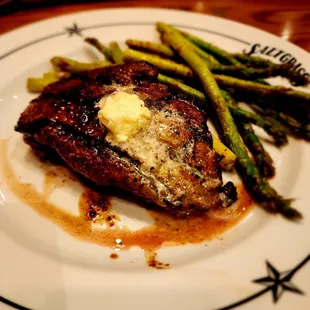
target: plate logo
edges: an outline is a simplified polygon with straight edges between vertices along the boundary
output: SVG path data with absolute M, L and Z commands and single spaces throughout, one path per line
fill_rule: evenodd
M 293 67 L 292 70 L 305 77 L 309 77 L 310 75 L 303 66 L 301 62 L 300 62 L 291 54 L 285 51 L 275 47 L 273 47 L 266 45 L 262 45 L 258 43 L 256 43 L 251 46 L 249 50 L 245 49 L 243 53 L 249 56 L 252 56 L 254 54 L 258 54 L 268 56 L 278 60 L 282 63 L 285 64 L 292 64 Z

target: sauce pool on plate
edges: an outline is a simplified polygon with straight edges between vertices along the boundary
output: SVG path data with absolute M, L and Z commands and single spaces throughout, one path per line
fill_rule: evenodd
M 161 269 L 169 267 L 168 264 L 158 263 L 156 257 L 155 251 L 161 247 L 198 243 L 209 240 L 222 233 L 240 221 L 250 208 L 252 204 L 250 197 L 242 185 L 237 186 L 239 199 L 234 205 L 228 208 L 219 208 L 204 215 L 185 218 L 175 218 L 159 210 L 147 210 L 155 222 L 138 230 L 131 230 L 125 225 L 117 225 L 121 220 L 121 215 L 115 214 L 111 205 L 111 198 L 106 189 L 93 188 L 85 184 L 66 167 L 49 164 L 43 164 L 45 173 L 44 189 L 41 193 L 31 184 L 21 182 L 15 173 L 8 157 L 8 141 L 1 141 L 2 149 L 0 163 L 4 182 L 11 192 L 25 204 L 42 216 L 52 221 L 59 227 L 71 235 L 81 240 L 116 249 L 128 249 L 134 246 L 138 246 L 145 250 L 145 256 L 149 266 Z M 79 199 L 79 216 L 69 214 L 53 203 L 49 199 L 53 192 L 60 187 L 78 186 L 82 186 L 83 190 Z M 103 226 L 105 229 L 95 229 L 95 224 Z M 110 259 L 118 258 L 111 254 Z

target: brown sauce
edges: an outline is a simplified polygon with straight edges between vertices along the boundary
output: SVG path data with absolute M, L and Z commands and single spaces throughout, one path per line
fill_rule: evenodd
M 111 253 L 113 254 L 110 254 L 110 259 L 115 260 L 119 258 L 119 255 L 115 253 Z
M 94 223 L 103 223 L 111 228 L 115 227 L 116 223 L 120 221 L 119 217 L 111 211 L 110 197 L 91 189 L 84 186 L 84 190 L 81 195 L 79 201 L 79 206 L 80 216 L 84 218 L 86 222 L 87 221 L 91 221 Z
M 151 250 L 144 250 L 144 254 L 146 262 L 147 262 L 148 266 L 152 268 L 161 270 L 162 269 L 166 269 L 170 268 L 170 264 L 160 262 L 157 257 L 157 253 Z
M 199 243 L 213 238 L 236 224 L 246 213 L 250 209 L 252 202 L 249 195 L 242 186 L 238 186 L 239 200 L 232 207 L 211 212 L 205 215 L 197 217 L 177 219 L 160 211 L 148 211 L 156 223 L 139 230 L 132 231 L 127 227 L 122 225 L 121 229 L 117 224 L 120 220 L 118 216 L 111 211 L 110 197 L 83 184 L 67 168 L 48 164 L 42 166 L 46 172 L 43 192 L 39 192 L 32 184 L 22 183 L 16 175 L 8 158 L 8 141 L 1 141 L 2 151 L 0 155 L 0 164 L 6 185 L 21 201 L 31 207 L 35 212 L 52 221 L 62 229 L 71 235 L 84 241 L 91 242 L 96 244 L 113 248 L 128 249 L 136 245 L 145 250 L 155 250 L 163 246 L 178 245 L 192 243 Z M 49 197 L 57 187 L 82 186 L 83 190 L 79 202 L 79 216 L 69 214 L 56 205 L 49 201 Z M 147 262 L 152 267 L 168 268 L 165 264 L 157 263 L 156 256 L 148 254 Z M 107 229 L 101 230 L 93 229 L 94 223 L 105 224 Z M 222 213 L 219 220 L 218 213 Z

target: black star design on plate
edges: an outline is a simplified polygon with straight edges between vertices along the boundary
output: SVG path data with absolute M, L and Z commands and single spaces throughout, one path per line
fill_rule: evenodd
M 273 299 L 274 303 L 276 303 L 282 295 L 284 291 L 290 291 L 290 292 L 302 295 L 305 294 L 291 282 L 290 282 L 293 276 L 297 270 L 294 269 L 290 271 L 280 273 L 275 267 L 271 265 L 271 263 L 267 261 L 266 264 L 267 264 L 267 268 L 268 276 L 254 280 L 253 282 L 258 283 L 264 285 L 270 290 L 272 291 Z
M 82 34 L 82 30 L 84 29 L 79 28 L 77 24 L 75 23 L 74 22 L 72 27 L 65 27 L 65 31 L 69 34 L 69 38 L 70 37 L 74 35 L 76 35 L 81 37 L 83 36 Z
M 265 286 L 265 288 L 249 296 L 248 297 L 230 305 L 217 310 L 227 310 L 235 308 L 253 300 L 261 296 L 270 291 L 272 292 L 273 300 L 274 304 L 278 301 L 285 291 L 301 295 L 305 294 L 295 285 L 291 281 L 295 273 L 305 265 L 310 259 L 310 254 L 294 268 L 288 271 L 283 272 L 279 272 L 270 262 L 266 261 L 268 276 L 256 279 L 252 282 L 261 284 Z

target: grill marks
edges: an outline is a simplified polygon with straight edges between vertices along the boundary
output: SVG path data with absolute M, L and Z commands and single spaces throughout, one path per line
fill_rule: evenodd
M 187 214 L 197 210 L 203 210 L 223 204 L 227 206 L 235 200 L 233 184 L 229 184 L 222 190 L 221 173 L 217 155 L 212 148 L 212 138 L 206 124 L 205 113 L 198 109 L 195 102 L 173 92 L 167 87 L 156 82 L 157 73 L 152 66 L 144 63 L 129 64 L 98 69 L 64 79 L 48 86 L 40 96 L 32 101 L 22 114 L 15 129 L 25 135 L 27 142 L 35 140 L 37 145 L 42 145 L 42 151 L 54 153 L 54 149 L 72 169 L 99 185 L 111 185 L 122 188 L 164 208 L 174 214 Z M 96 105 L 102 97 L 113 93 L 120 85 L 129 91 L 137 94 L 151 111 L 155 127 L 149 128 L 138 134 L 136 139 L 149 143 L 158 157 L 156 146 L 165 150 L 161 157 L 162 164 L 156 168 L 150 166 L 146 171 L 140 157 L 136 156 L 132 145 L 114 143 L 109 133 L 100 124 L 97 117 L 98 109 Z M 188 189 L 188 193 L 180 194 L 181 188 Z M 164 170 L 159 171 L 155 169 L 166 166 Z M 146 146 L 140 143 L 140 148 Z

